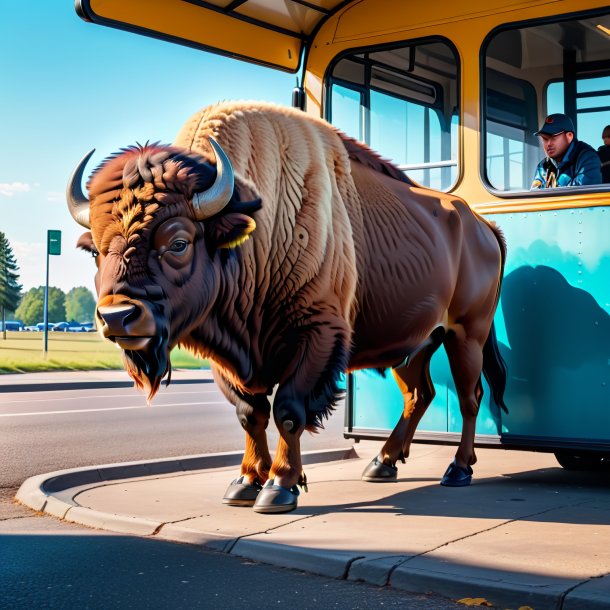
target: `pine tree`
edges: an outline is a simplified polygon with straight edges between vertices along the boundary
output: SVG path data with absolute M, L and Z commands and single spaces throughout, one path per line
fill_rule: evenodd
M 12 311 L 16 310 L 20 300 L 22 287 L 19 283 L 18 267 L 9 242 L 4 233 L 0 231 L 0 306 L 3 334 L 3 338 L 6 339 L 6 311 Z

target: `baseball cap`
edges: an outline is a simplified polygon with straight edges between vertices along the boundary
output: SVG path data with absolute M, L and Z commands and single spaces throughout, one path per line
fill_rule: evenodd
M 541 134 L 554 135 L 564 132 L 571 132 L 575 133 L 575 128 L 573 122 L 567 115 L 560 113 L 555 113 L 546 117 L 542 126 L 538 131 L 533 134 L 537 136 Z

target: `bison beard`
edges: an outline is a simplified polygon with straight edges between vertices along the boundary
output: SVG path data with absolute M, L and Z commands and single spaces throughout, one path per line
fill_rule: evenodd
M 146 350 L 122 350 L 122 357 L 125 369 L 133 380 L 137 388 L 144 391 L 147 395 L 147 401 L 149 405 L 157 392 L 164 377 L 168 376 L 167 385 L 169 385 L 171 377 L 171 365 L 168 353 L 167 342 L 168 344 L 167 329 L 161 335 L 154 338 Z

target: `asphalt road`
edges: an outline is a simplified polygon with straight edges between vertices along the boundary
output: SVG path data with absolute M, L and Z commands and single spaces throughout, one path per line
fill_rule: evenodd
M 410 610 L 454 610 L 465 607 L 437 596 L 414 595 L 387 587 L 381 588 L 351 581 L 332 579 L 257 563 L 191 546 L 101 532 L 42 518 L 31 517 L 12 522 L 12 532 L 0 521 L 0 553 L 2 560 L 0 571 L 0 607 L 7 610 L 68 609 L 115 609 L 178 610 L 195 608 L 261 610 L 284 608 L 291 610 L 320 609 L 368 610 L 372 608 Z
M 0 607 L 14 609 L 62 608 L 105 609 L 241 608 L 249 610 L 286 607 L 292 610 L 325 608 L 345 609 L 396 608 L 418 610 L 451 610 L 462 607 L 447 599 L 410 594 L 398 590 L 321 577 L 257 563 L 195 547 L 93 530 L 39 515 L 11 501 L 20 483 L 29 476 L 71 467 L 243 449 L 243 435 L 230 406 L 212 383 L 176 384 L 162 389 L 151 408 L 135 390 L 127 388 L 0 393 Z M 303 438 L 303 450 L 348 446 L 343 437 L 343 409 L 339 407 L 323 432 Z M 278 435 L 270 430 L 271 447 Z
M 244 450 L 244 434 L 236 419 L 233 407 L 226 401 L 213 382 L 180 383 L 161 388 L 152 405 L 148 407 L 144 396 L 132 387 L 0 393 L 0 488 L 16 488 L 29 476 L 67 468 L 196 454 Z M 349 442 L 343 439 L 343 410 L 341 406 L 319 434 L 303 434 L 302 449 L 307 450 L 348 446 Z M 274 448 L 278 436 L 271 422 L 269 429 L 270 450 Z

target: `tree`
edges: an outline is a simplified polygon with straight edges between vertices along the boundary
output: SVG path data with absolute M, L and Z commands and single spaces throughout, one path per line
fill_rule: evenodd
M 43 320 L 44 294 L 44 287 L 40 287 L 36 288 L 32 288 L 25 293 L 17 309 L 15 315 L 27 325 L 33 325 Z
M 0 231 L 0 305 L 3 335 L 6 339 L 5 320 L 6 322 L 6 312 L 15 310 L 18 306 L 21 295 L 21 290 L 22 286 L 18 283 L 19 278 L 18 271 L 18 267 L 9 242 L 4 233 Z
M 96 302 L 94 297 L 90 290 L 85 287 L 81 286 L 70 289 L 65 298 L 66 319 L 70 322 L 88 322 L 93 320 Z
M 65 321 L 66 319 L 65 301 L 66 295 L 61 289 L 54 287 L 49 287 L 48 319 L 50 323 Z M 43 289 L 43 295 L 44 293 L 44 287 Z
M 16 312 L 16 316 L 20 319 L 27 325 L 31 325 L 44 321 L 44 286 L 33 288 L 26 292 Z M 54 287 L 49 287 L 48 320 L 50 323 L 62 321 L 66 319 L 65 301 L 65 295 L 61 289 Z

